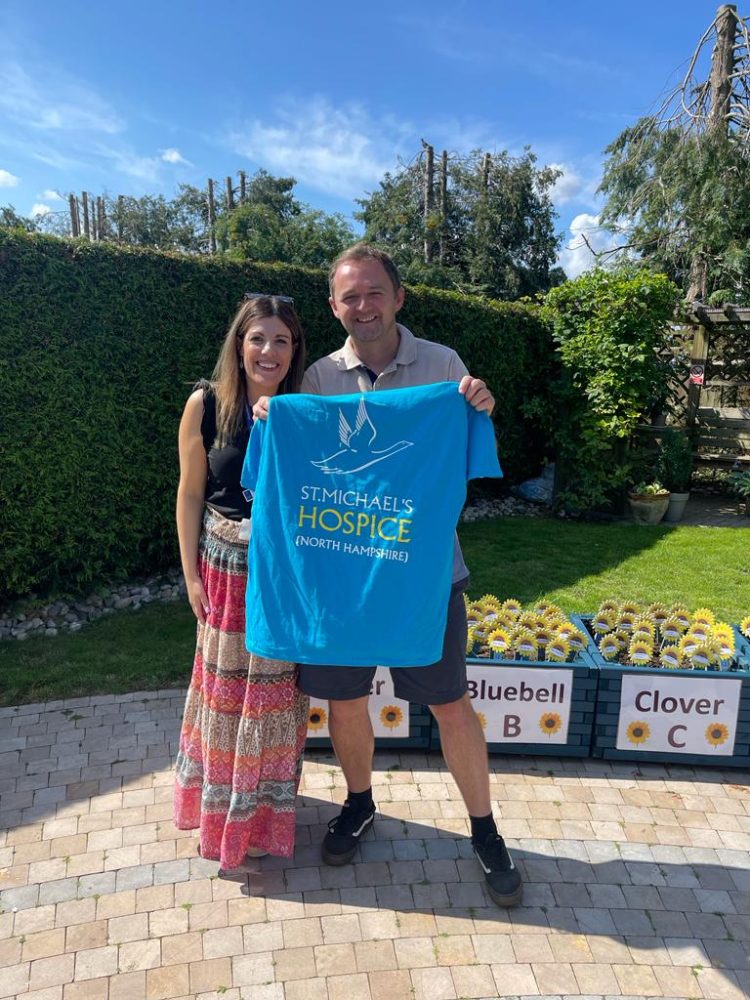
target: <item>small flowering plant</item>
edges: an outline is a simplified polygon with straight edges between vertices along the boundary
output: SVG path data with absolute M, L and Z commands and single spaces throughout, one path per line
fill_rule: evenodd
M 477 601 L 466 600 L 468 629 L 467 655 L 504 663 L 523 661 L 544 661 L 554 665 L 575 662 L 580 652 L 586 648 L 588 637 L 563 612 L 558 606 L 548 601 L 539 601 L 533 607 L 524 609 L 521 603 L 512 598 L 500 603 L 493 595 L 485 595 Z
M 626 666 L 659 667 L 664 669 L 723 670 L 739 670 L 735 631 L 729 623 L 720 621 L 711 609 L 703 607 L 691 612 L 681 605 L 669 607 L 661 603 L 642 605 L 637 602 L 605 600 L 590 619 L 588 626 L 601 655 L 606 661 Z M 750 614 L 740 624 L 739 629 L 745 637 L 750 638 Z

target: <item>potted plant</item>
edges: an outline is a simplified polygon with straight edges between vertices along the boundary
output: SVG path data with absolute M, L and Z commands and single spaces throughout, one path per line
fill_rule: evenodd
M 750 516 L 750 469 L 733 471 L 728 477 L 728 481 L 734 495 L 744 502 L 744 508 L 746 516 Z
M 634 521 L 639 524 L 650 525 L 658 524 L 662 519 L 667 509 L 670 493 L 660 482 L 656 481 L 650 484 L 640 483 L 634 486 L 628 493 L 628 501 Z
M 693 467 L 693 459 L 691 442 L 685 434 L 675 429 L 668 429 L 662 437 L 658 465 L 659 478 L 670 494 L 667 510 L 663 520 L 668 523 L 678 523 L 681 519 L 689 497 L 690 483 Z

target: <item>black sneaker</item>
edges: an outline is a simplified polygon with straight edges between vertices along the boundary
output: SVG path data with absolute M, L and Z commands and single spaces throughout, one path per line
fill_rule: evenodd
M 489 894 L 496 904 L 503 907 L 511 907 L 520 903 L 523 891 L 521 877 L 507 849 L 503 839 L 499 834 L 490 834 L 482 844 L 472 843 L 474 852 L 484 872 Z
M 322 859 L 327 865 L 339 866 L 350 862 L 357 850 L 360 840 L 372 826 L 375 813 L 375 806 L 373 802 L 367 810 L 357 810 L 346 801 L 340 814 L 328 823 L 328 832 L 325 836 L 322 845 Z

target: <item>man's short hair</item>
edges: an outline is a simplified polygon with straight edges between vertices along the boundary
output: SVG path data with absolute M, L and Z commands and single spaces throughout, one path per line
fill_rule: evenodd
M 334 283 L 336 271 L 341 265 L 350 261 L 360 261 L 373 260 L 378 262 L 382 265 L 392 284 L 396 294 L 402 286 L 402 284 L 398 270 L 394 262 L 388 253 L 364 242 L 358 242 L 341 252 L 331 264 L 328 275 L 330 296 L 334 298 Z

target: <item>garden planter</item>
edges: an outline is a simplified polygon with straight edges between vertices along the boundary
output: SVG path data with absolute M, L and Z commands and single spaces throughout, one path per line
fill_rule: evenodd
M 594 716 L 597 675 L 588 652 L 580 652 L 572 662 L 559 664 L 543 661 L 467 659 L 467 672 L 472 706 L 480 719 L 490 753 L 499 753 L 585 757 L 589 755 Z M 439 729 L 436 722 L 433 727 L 432 747 L 440 749 Z
M 596 649 L 592 655 L 599 671 L 591 756 L 613 759 L 739 767 L 750 767 L 750 643 L 735 629 L 736 643 L 735 668 L 730 670 L 702 670 L 628 666 L 607 662 Z
M 645 525 L 654 525 L 659 523 L 663 518 L 669 503 L 669 494 L 642 494 L 628 493 L 628 500 L 631 514 L 635 523 Z
M 426 707 L 394 698 L 392 681 L 387 668 L 379 667 L 374 678 L 369 706 L 371 720 L 375 734 L 375 748 L 428 748 L 431 742 L 432 716 Z M 313 748 L 332 748 L 328 726 L 328 703 L 322 699 L 310 698 L 307 746 Z
M 668 507 L 663 519 L 665 523 L 679 523 L 681 520 L 690 495 L 689 492 L 682 493 L 672 492 L 669 496 Z

